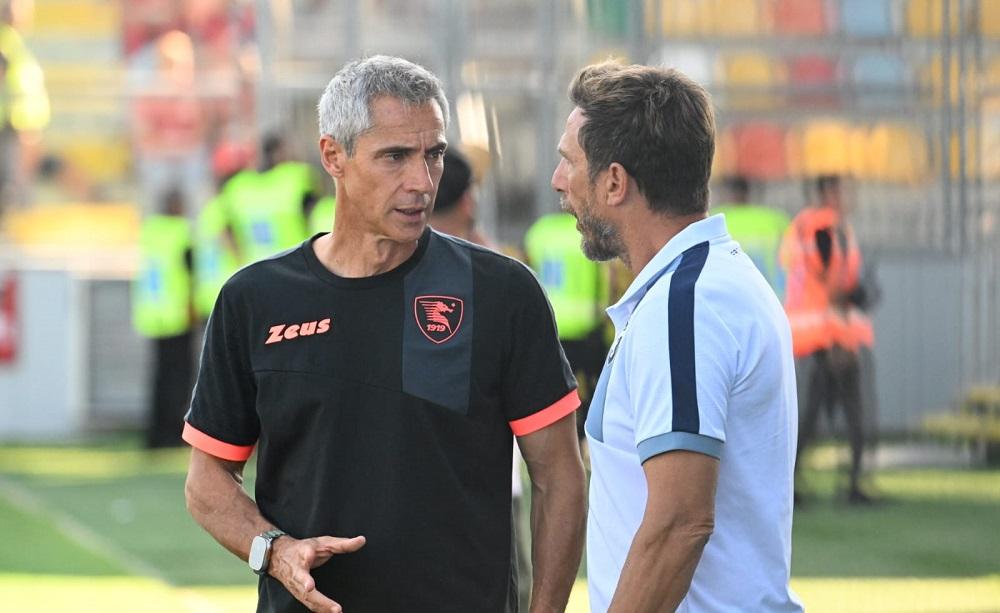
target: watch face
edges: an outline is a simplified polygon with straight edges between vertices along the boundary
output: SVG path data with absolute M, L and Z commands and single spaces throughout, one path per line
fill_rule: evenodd
M 252 541 L 248 562 L 251 569 L 255 571 L 260 571 L 264 566 L 266 559 L 266 555 L 268 548 L 268 540 L 260 536 L 255 536 Z

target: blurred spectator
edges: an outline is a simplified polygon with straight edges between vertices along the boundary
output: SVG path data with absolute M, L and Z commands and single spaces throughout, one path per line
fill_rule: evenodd
M 194 276 L 194 303 L 196 315 L 201 322 L 208 319 L 223 284 L 240 267 L 233 232 L 227 214 L 227 209 L 224 200 L 225 186 L 232 177 L 245 170 L 252 164 L 253 154 L 251 150 L 230 143 L 217 148 L 213 155 L 212 168 L 216 183 L 216 194 L 208 200 L 197 215 L 194 236 L 193 264 Z
M 239 173 L 227 183 L 224 193 L 228 219 L 232 225 L 241 264 L 254 262 L 296 245 L 305 240 L 308 234 L 306 219 L 321 192 L 318 173 L 311 165 L 292 159 L 285 140 L 280 136 L 273 134 L 265 138 L 262 147 L 262 162 L 259 173 L 248 170 Z
M 490 247 L 494 247 L 479 230 L 476 221 L 476 200 L 473 171 L 467 159 L 461 152 L 452 149 L 447 152 L 444 159 L 444 169 L 438 189 L 430 224 L 438 231 L 478 244 Z
M 735 239 L 761 272 L 779 297 L 784 297 L 785 274 L 778 261 L 778 254 L 783 235 L 789 224 L 789 218 L 784 212 L 763 205 L 750 202 L 750 181 L 744 176 L 734 176 L 725 180 L 724 184 L 728 192 L 729 199 L 715 208 L 711 213 L 724 215 L 729 233 Z
M 133 322 L 136 330 L 142 335 L 153 340 L 154 349 L 149 416 L 146 437 L 147 446 L 151 448 L 183 445 L 180 437 L 193 378 L 192 325 L 192 256 L 190 223 L 185 216 L 183 196 L 178 189 L 171 189 L 161 197 L 160 212 L 148 216 L 143 223 L 140 235 L 140 269 L 133 288 Z
M 49 101 L 41 68 L 34 56 L 25 44 L 18 30 L 19 25 L 29 9 L 29 4 L 16 0 L 7 0 L 0 5 L 0 213 L 13 204 L 24 204 L 27 200 L 27 175 L 37 167 L 41 131 L 48 125 L 50 117 Z
M 327 195 L 320 198 L 310 209 L 308 215 L 308 226 L 310 235 L 332 231 L 335 219 L 336 205 L 336 200 L 334 196 Z
M 862 260 L 853 230 L 846 218 L 848 211 L 842 194 L 840 177 L 822 176 L 815 181 L 816 200 L 796 215 L 784 237 L 781 248 L 781 259 L 788 272 L 785 306 L 791 326 L 799 381 L 800 420 L 797 471 L 804 453 L 813 443 L 820 415 L 824 408 L 841 407 L 844 412 L 851 455 L 847 500 L 851 503 L 869 503 L 872 499 L 862 490 L 860 482 L 864 447 L 865 412 L 873 409 L 864 405 L 861 391 L 862 379 L 860 352 L 872 347 L 874 339 L 871 322 L 862 310 L 868 305 L 860 280 Z M 802 501 L 802 488 L 796 490 L 796 499 Z
M 160 36 L 155 43 L 155 67 L 150 81 L 139 86 L 133 108 L 133 130 L 143 207 L 150 207 L 158 196 L 172 186 L 178 186 L 186 202 L 202 202 L 208 175 L 208 164 L 205 117 L 196 76 L 194 50 L 190 36 L 178 30 L 172 30 Z
M 535 271 L 551 302 L 556 318 L 560 340 L 578 381 L 582 404 L 577 413 L 578 434 L 582 443 L 586 440 L 583 429 L 594 387 L 603 367 L 609 344 L 605 332 L 608 321 L 603 310 L 609 305 L 609 283 L 607 266 L 586 258 L 581 249 L 581 237 L 575 216 L 565 212 L 543 215 L 528 228 L 524 240 L 527 261 Z

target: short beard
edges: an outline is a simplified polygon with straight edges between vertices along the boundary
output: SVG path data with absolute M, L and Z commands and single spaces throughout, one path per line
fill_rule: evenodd
M 582 251 L 587 258 L 593 261 L 608 261 L 618 257 L 624 257 L 625 251 L 624 244 L 616 227 L 609 222 L 591 215 L 589 211 L 581 214 L 578 218 L 582 236 Z

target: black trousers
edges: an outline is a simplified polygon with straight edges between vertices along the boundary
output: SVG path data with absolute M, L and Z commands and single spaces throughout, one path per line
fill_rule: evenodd
M 798 362 L 800 385 L 799 393 L 800 409 L 800 418 L 796 465 L 797 473 L 802 455 L 814 442 L 820 416 L 825 411 L 832 422 L 837 407 L 842 408 L 851 452 L 851 463 L 849 477 L 850 492 L 858 492 L 865 441 L 865 425 L 864 408 L 862 400 L 860 363 L 858 354 L 838 348 L 815 352 Z
M 193 335 L 190 331 L 181 335 L 154 340 L 154 357 L 150 408 L 146 434 L 146 443 L 149 448 L 157 448 L 179 446 L 183 444 L 180 437 L 183 427 L 183 419 L 187 411 L 192 391 L 194 368 L 194 361 L 192 345 Z

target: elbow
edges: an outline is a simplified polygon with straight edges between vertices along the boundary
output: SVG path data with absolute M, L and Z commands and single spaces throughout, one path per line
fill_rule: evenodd
M 714 517 L 709 516 L 692 522 L 686 525 L 684 532 L 695 547 L 700 551 L 708 542 L 714 531 Z
M 708 514 L 677 517 L 663 523 L 654 530 L 652 540 L 660 546 L 666 548 L 680 547 L 693 551 L 700 552 L 708 542 L 714 531 L 714 514 Z

